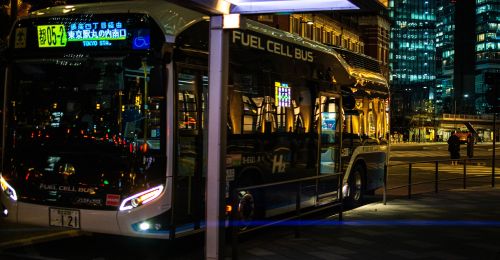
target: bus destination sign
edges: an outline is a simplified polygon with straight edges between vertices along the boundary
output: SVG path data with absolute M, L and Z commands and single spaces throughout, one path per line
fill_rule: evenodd
M 40 48 L 51 47 L 65 47 L 67 43 L 67 36 L 65 27 L 61 24 L 51 25 L 41 25 L 37 26 L 38 40 L 38 45 Z
M 37 25 L 38 37 L 38 45 L 40 48 L 49 47 L 66 47 L 67 42 L 82 42 L 83 47 L 111 46 L 113 45 L 111 41 L 121 41 L 127 39 L 127 30 L 120 21 L 104 21 L 100 22 L 72 23 L 67 27 L 61 24 L 53 25 Z

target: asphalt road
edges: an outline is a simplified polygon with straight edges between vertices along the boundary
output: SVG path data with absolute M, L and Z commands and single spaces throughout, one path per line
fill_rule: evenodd
M 417 161 L 436 160 L 446 160 L 450 158 L 447 143 L 419 143 L 421 144 L 413 143 L 400 143 L 398 144 L 392 144 L 390 153 L 391 159 L 391 163 L 402 161 L 409 161 L 413 162 Z M 472 159 L 481 159 L 492 158 L 493 150 L 492 143 L 479 143 L 474 146 Z M 460 154 L 462 159 L 467 158 L 467 145 L 461 145 Z M 500 157 L 500 144 L 497 143 L 495 152 L 498 159 Z

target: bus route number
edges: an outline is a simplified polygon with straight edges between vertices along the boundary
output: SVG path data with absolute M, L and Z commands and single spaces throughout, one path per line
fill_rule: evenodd
M 65 26 L 61 24 L 57 24 L 53 25 L 41 25 L 37 26 L 38 38 L 38 45 L 40 48 L 47 47 L 65 47 L 67 43 L 67 36 Z

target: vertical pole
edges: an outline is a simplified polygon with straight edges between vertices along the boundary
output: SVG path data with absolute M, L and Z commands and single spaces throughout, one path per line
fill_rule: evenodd
M 438 174 L 439 170 L 438 172 L 438 166 L 439 162 L 437 161 L 435 161 L 435 193 L 438 193 L 438 180 L 439 182 Z
M 300 221 L 301 219 L 300 215 L 301 213 L 301 193 L 302 183 L 300 182 L 297 183 L 296 200 L 296 212 L 297 220 Z M 300 229 L 299 225 L 295 225 L 295 238 L 299 238 L 300 236 Z
M 239 224 L 234 224 L 239 221 L 237 214 L 238 212 L 238 191 L 237 189 L 233 187 L 232 198 L 232 208 L 230 222 L 231 223 L 230 227 L 232 235 L 231 239 L 232 245 L 231 243 L 232 248 L 231 252 L 232 258 L 232 260 L 237 260 L 238 258 L 238 242 Z
M 492 159 L 492 187 L 495 187 L 495 162 L 496 150 L 495 152 L 496 144 L 496 118 L 497 114 L 495 113 L 493 113 L 493 140 Z
M 206 229 L 206 238 L 205 245 L 206 259 L 215 260 L 224 259 L 224 224 L 225 164 L 226 132 L 227 128 L 226 124 L 227 116 L 226 112 L 227 100 L 225 85 L 227 81 L 227 49 L 223 29 L 223 16 L 213 16 L 210 20 L 209 53 L 209 84 L 208 107 L 208 143 L 209 151 L 207 148 L 207 162 L 206 217 L 207 222 Z
M 386 205 L 387 200 L 386 196 L 387 190 L 387 181 L 388 167 L 386 162 L 384 165 L 384 174 L 383 187 L 384 185 L 383 190 L 383 204 Z
M 466 172 L 467 164 L 467 159 L 464 159 L 463 164 L 463 189 L 466 189 L 466 174 L 467 170 Z
M 411 199 L 412 187 L 412 163 L 409 163 L 408 178 L 408 199 Z
M 339 218 L 339 222 L 341 222 L 343 219 L 343 206 L 344 201 L 343 186 L 343 182 L 344 174 L 341 173 L 339 176 L 338 184 L 340 188 L 339 187 L 340 195 L 340 209 L 338 214 Z

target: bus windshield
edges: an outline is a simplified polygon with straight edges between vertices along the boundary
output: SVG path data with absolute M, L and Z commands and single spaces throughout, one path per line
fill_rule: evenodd
M 117 209 L 116 199 L 108 202 L 109 194 L 125 195 L 165 181 L 164 148 L 160 140 L 161 130 L 160 116 L 164 111 L 164 95 L 160 86 L 150 86 L 155 77 L 160 77 L 157 63 L 153 64 L 144 59 L 118 57 L 102 59 L 80 58 L 47 59 L 14 62 L 11 67 L 12 75 L 12 84 L 8 91 L 7 122 L 9 131 L 6 135 L 4 169 L 4 175 L 8 175 L 15 180 L 14 184 L 19 186 L 20 200 L 63 206 L 77 206 L 81 208 L 102 208 Z

